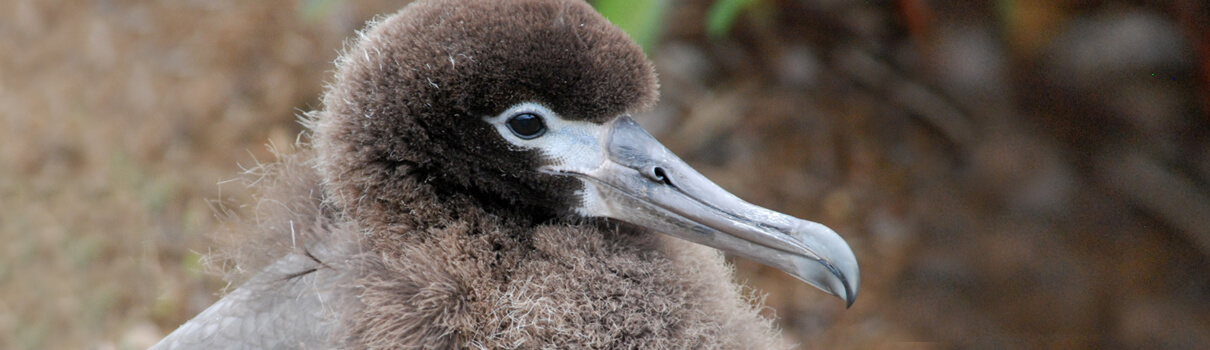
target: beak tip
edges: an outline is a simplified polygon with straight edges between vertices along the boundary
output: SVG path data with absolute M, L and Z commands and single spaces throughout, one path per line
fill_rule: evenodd
M 837 295 L 845 301 L 846 305 L 846 309 L 850 309 L 856 299 L 857 292 L 855 287 L 844 274 L 838 273 L 836 275 L 839 279 L 840 284 L 844 286 L 844 296 Z

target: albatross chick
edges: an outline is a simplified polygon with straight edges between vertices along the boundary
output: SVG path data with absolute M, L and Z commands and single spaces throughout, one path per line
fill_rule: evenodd
M 310 115 L 311 147 L 263 168 L 267 172 L 255 230 L 260 243 L 233 247 L 240 268 L 257 272 L 249 280 L 164 339 L 155 349 L 371 348 L 726 349 L 785 348 L 775 329 L 742 294 L 719 249 L 773 266 L 851 304 L 856 297 L 859 278 L 855 256 L 843 239 L 827 227 L 745 203 L 694 171 L 636 124 L 629 115 L 651 107 L 658 97 L 654 69 L 636 44 L 580 0 L 421 0 L 369 25 L 337 62 L 336 76 L 323 97 L 323 109 Z

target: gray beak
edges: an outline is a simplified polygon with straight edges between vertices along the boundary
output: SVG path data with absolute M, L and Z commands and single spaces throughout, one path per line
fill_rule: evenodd
M 585 182 L 585 214 L 611 218 L 642 226 L 690 241 L 712 247 L 777 268 L 807 283 L 844 300 L 851 307 L 858 293 L 859 271 L 854 253 L 839 235 L 824 225 L 800 219 L 750 204 L 724 190 L 690 167 L 656 140 L 627 115 L 603 125 L 607 130 L 599 140 L 608 149 L 599 163 L 587 165 L 559 164 L 544 167 L 542 171 L 578 177 Z

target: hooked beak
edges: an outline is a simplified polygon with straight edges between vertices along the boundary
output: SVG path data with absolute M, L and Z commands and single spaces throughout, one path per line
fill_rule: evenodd
M 747 203 L 723 189 L 690 167 L 650 135 L 628 116 L 622 116 L 602 126 L 608 130 L 601 136 L 608 150 L 599 163 L 590 165 L 560 164 L 545 166 L 540 170 L 549 173 L 574 176 L 585 182 L 583 214 L 611 218 L 642 226 L 693 242 L 709 246 L 777 268 L 807 283 L 844 300 L 848 308 L 856 298 L 859 282 L 859 272 L 856 259 L 851 249 L 837 233 L 821 224 L 797 218 Z

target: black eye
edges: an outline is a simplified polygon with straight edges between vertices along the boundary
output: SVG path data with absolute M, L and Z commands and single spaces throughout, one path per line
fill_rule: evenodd
M 530 113 L 525 113 L 514 116 L 508 120 L 507 125 L 514 134 L 523 139 L 533 139 L 542 135 L 547 130 L 541 117 Z

